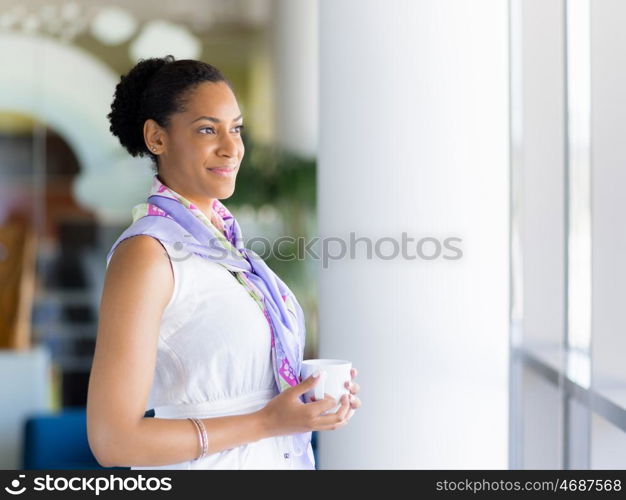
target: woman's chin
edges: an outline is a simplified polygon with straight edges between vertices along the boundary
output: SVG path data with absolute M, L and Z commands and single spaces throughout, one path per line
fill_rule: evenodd
M 235 190 L 235 186 L 234 183 L 230 189 L 225 188 L 218 191 L 216 198 L 221 199 L 226 199 L 232 196 Z

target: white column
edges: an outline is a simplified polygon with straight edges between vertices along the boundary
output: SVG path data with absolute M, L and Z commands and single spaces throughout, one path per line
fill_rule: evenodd
M 358 369 L 363 405 L 345 429 L 319 433 L 319 468 L 507 468 L 508 442 L 508 130 L 507 3 L 500 0 L 393 0 L 322 0 L 320 4 L 320 131 L 318 216 L 320 237 L 341 237 L 348 243 L 350 231 L 372 238 L 392 237 L 401 244 L 403 231 L 413 240 L 407 247 L 407 258 L 366 260 L 364 243 L 356 245 L 356 257 L 320 263 L 320 357 L 351 359 Z M 461 259 L 452 259 L 459 254 L 443 246 L 438 257 L 428 260 L 417 256 L 417 241 L 426 238 L 460 238 Z M 435 254 L 432 241 L 421 248 L 423 254 Z M 379 250 L 388 256 L 394 248 L 385 242 Z
M 318 0 L 273 0 L 273 15 L 272 43 L 275 83 L 274 87 L 276 107 L 276 142 L 284 148 L 294 153 L 307 157 L 315 156 L 317 148 L 318 98 Z

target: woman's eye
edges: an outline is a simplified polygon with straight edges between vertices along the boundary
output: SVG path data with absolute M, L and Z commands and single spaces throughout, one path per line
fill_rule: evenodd
M 215 133 L 215 130 L 211 127 L 204 127 L 200 129 L 200 131 L 206 135 L 208 135 L 208 133 L 205 133 L 201 131 L 207 130 L 209 130 L 212 132 L 210 133 Z M 244 128 L 244 125 L 239 125 L 241 126 L 236 126 L 235 128 L 237 131 L 237 133 L 241 133 L 243 128 Z

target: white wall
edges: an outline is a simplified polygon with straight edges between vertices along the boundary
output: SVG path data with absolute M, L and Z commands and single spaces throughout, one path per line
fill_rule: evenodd
M 591 3 L 591 130 L 592 148 L 591 163 L 592 235 L 593 239 L 592 258 L 592 372 L 593 386 L 624 407 L 626 403 L 626 366 L 623 361 L 626 350 L 626 337 L 624 333 L 624 294 L 626 279 L 626 235 L 622 215 L 625 209 L 624 194 L 626 187 L 626 144 L 624 140 L 624 125 L 626 121 L 626 73 L 621 63 L 626 55 L 626 34 L 624 30 L 626 19 L 626 4 L 618 0 L 605 0 Z M 592 419 L 592 434 L 590 467 L 594 469 L 623 469 L 626 463 L 625 433 L 595 414 Z
M 320 264 L 320 357 L 349 358 L 358 369 L 363 405 L 345 429 L 319 433 L 319 467 L 324 468 L 507 468 L 508 366 L 508 131 L 507 3 L 500 0 L 393 0 L 322 0 L 320 7 L 320 143 L 318 185 L 319 236 L 348 238 L 350 231 L 376 238 L 390 236 L 399 240 L 403 231 L 416 240 L 426 236 L 462 238 L 463 257 L 458 260 L 344 260 L 331 262 L 326 270 Z
M 591 182 L 592 194 L 593 278 L 592 286 L 593 292 L 592 318 L 593 336 L 593 374 L 596 386 L 605 387 L 626 382 L 626 368 L 624 364 L 624 353 L 626 349 L 626 337 L 623 332 L 624 314 L 624 297 L 626 278 L 626 234 L 623 223 L 623 214 L 626 207 L 624 195 L 626 188 L 626 142 L 624 138 L 626 119 L 626 74 L 623 63 L 626 53 L 626 34 L 624 30 L 626 19 L 626 4 L 618 0 L 605 0 L 591 3 L 591 44 L 592 92 L 591 99 L 592 177 Z
M 0 399 L 2 406 L 0 413 L 0 469 L 17 469 L 22 467 L 25 424 L 27 418 L 38 413 L 48 413 L 51 409 L 51 367 L 50 354 L 44 347 L 38 346 L 31 349 L 22 351 L 6 350 L 0 350 L 0 377 L 5 383 L 0 384 Z

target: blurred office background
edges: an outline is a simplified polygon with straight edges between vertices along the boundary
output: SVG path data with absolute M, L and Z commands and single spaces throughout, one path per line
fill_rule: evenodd
M 107 253 L 115 239 L 131 223 L 130 208 L 145 200 L 152 174 L 148 160 L 129 157 L 109 131 L 107 117 L 116 83 L 139 59 L 173 54 L 177 59 L 202 59 L 220 68 L 233 84 L 246 122 L 246 151 L 235 194 L 226 202 L 241 224 L 247 241 L 260 235 L 272 242 L 281 235 L 304 236 L 315 232 L 315 201 L 317 101 L 317 58 L 316 3 L 263 0 L 188 0 L 156 6 L 153 1 L 35 1 L 0 1 L 0 56 L 2 69 L 0 107 L 0 224 L 2 299 L 0 314 L 0 359 L 2 415 L 0 419 L 0 467 L 18 467 L 24 446 L 32 448 L 31 438 L 65 421 L 38 420 L 22 435 L 26 416 L 36 410 L 43 416 L 50 410 L 63 417 L 84 409 L 97 328 L 99 304 Z M 265 246 L 252 247 L 291 285 L 307 315 L 307 357 L 315 357 L 317 335 L 316 284 L 314 263 L 296 259 L 276 259 Z M 280 248 L 282 256 L 297 252 L 283 243 Z
M 267 258 L 298 296 L 307 316 L 307 357 L 349 358 L 358 369 L 363 406 L 344 430 L 315 434 L 318 468 L 626 468 L 626 338 L 620 332 L 621 278 L 626 268 L 619 260 L 626 238 L 617 223 L 626 179 L 621 125 L 626 117 L 626 74 L 621 70 L 626 6 L 618 0 L 301 0 L 181 0 L 154 8 L 153 1 L 0 1 L 0 406 L 0 468 L 96 467 L 85 444 L 84 409 L 107 252 L 130 221 L 130 208 L 145 199 L 151 176 L 148 159 L 131 158 L 110 134 L 106 118 L 117 81 L 141 58 L 169 55 L 214 63 L 234 84 L 246 125 L 246 154 L 233 197 L 224 202 L 237 216 L 247 238 L 293 236 L 397 238 L 461 239 L 462 259 L 369 259 L 362 256 L 331 261 Z

